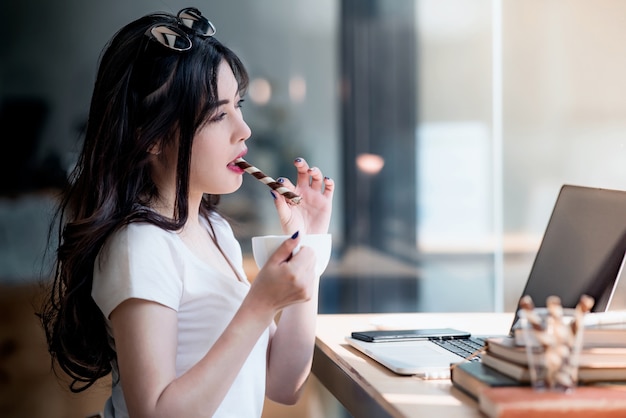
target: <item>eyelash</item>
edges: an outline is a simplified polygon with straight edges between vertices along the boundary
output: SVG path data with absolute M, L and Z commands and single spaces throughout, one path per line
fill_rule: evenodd
M 227 114 L 226 112 L 222 112 L 214 117 L 212 120 L 213 122 L 217 122 L 222 120 Z M 240 99 L 237 103 L 235 107 L 239 109 L 240 109 L 243 107 L 244 99 Z

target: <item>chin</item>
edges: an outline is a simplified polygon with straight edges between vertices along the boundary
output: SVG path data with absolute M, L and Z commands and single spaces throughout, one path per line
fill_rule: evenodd
M 226 187 L 221 190 L 219 194 L 223 195 L 230 194 L 231 194 L 237 191 L 241 188 L 242 184 L 242 182 L 237 183 L 239 184 L 233 185 L 233 187 Z

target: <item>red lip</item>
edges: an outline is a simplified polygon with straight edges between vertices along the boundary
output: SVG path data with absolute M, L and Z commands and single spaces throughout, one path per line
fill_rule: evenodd
M 246 149 L 239 154 L 238 154 L 236 158 L 228 164 L 228 168 L 235 172 L 236 172 L 240 174 L 244 172 L 245 171 L 235 164 L 235 161 L 239 159 L 244 157 L 247 154 L 248 150 Z
M 228 168 L 234 172 L 239 174 L 243 174 L 245 171 L 238 166 L 233 164 L 229 164 L 228 167 Z
M 233 161 L 233 162 L 240 158 L 242 158 L 247 154 L 248 150 L 246 149 L 244 149 L 241 153 L 237 155 L 237 156 Z

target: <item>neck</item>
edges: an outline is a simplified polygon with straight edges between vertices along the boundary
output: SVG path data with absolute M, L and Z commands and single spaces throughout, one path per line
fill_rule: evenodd
M 165 217 L 173 219 L 174 217 L 174 208 L 175 200 L 173 195 L 158 197 L 150 206 L 154 210 Z M 189 196 L 188 203 L 188 215 L 186 223 L 190 223 L 194 225 L 199 225 L 199 214 L 202 195 L 196 196 Z

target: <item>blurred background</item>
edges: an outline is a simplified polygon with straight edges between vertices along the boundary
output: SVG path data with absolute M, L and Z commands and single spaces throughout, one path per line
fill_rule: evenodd
M 253 79 L 243 112 L 253 132 L 247 159 L 273 177 L 293 177 L 292 160 L 301 155 L 338 183 L 332 224 L 333 258 L 321 281 L 320 312 L 511 311 L 515 308 L 560 188 L 564 183 L 626 190 L 626 3 L 619 0 L 302 0 L 157 1 L 152 0 L 80 2 L 75 0 L 25 0 L 0 3 L 0 132 L 3 148 L 0 154 L 0 394 L 0 416 L 37 416 L 32 402 L 17 402 L 29 390 L 30 400 L 51 389 L 32 390 L 41 377 L 27 380 L 23 369 L 45 370 L 48 360 L 36 361 L 18 349 L 42 343 L 41 335 L 28 336 L 20 330 L 35 327 L 28 290 L 50 266 L 44 252 L 51 213 L 80 147 L 100 50 L 116 30 L 133 19 L 156 10 L 176 12 L 182 7 L 196 6 L 217 26 L 217 37 L 239 54 Z M 223 199 L 224 211 L 239 221 L 234 226 L 254 276 L 250 237 L 280 232 L 268 189 L 248 175 L 241 190 Z M 312 386 L 311 399 L 298 416 L 329 416 L 346 414 L 317 386 Z M 92 407 L 73 405 L 68 411 L 82 411 Z M 267 416 L 280 416 L 282 409 L 276 406 Z

